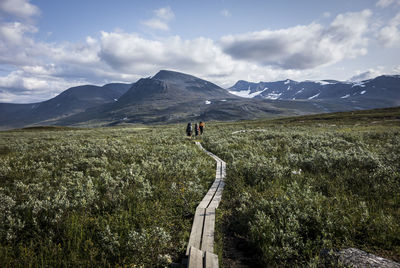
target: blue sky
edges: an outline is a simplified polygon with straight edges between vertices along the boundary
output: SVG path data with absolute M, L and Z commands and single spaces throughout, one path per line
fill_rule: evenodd
M 335 1 L 313 0 L 294 1 L 228 0 L 201 1 L 181 0 L 170 1 L 100 0 L 70 0 L 66 1 L 42 0 L 0 0 L 0 102 L 25 103 L 46 100 L 75 85 L 88 84 L 102 85 L 111 82 L 135 82 L 138 78 L 154 75 L 159 69 L 168 69 L 188 73 L 211 81 L 223 87 L 229 87 L 240 79 L 256 82 L 282 80 L 288 78 L 295 80 L 319 80 L 323 79 L 354 80 L 368 79 L 383 74 L 400 74 L 400 0 L 339 0 Z

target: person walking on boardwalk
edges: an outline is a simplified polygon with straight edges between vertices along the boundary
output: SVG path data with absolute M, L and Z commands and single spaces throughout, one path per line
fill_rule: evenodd
M 186 128 L 186 130 L 187 136 L 191 138 L 192 134 L 192 130 L 193 132 L 191 122 L 189 122 Z
M 200 122 L 199 127 L 200 131 L 200 135 L 203 135 L 204 127 L 205 127 L 205 123 L 201 121 Z
M 198 136 L 199 134 L 199 127 L 197 123 L 196 122 L 194 128 L 195 132 L 195 136 Z

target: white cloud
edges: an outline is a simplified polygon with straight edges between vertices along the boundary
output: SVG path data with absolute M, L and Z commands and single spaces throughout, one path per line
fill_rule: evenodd
M 173 12 L 170 7 L 164 7 L 166 8 L 162 8 L 155 10 L 155 14 L 157 18 L 162 19 L 166 21 L 168 21 L 174 18 L 175 16 Z
M 383 27 L 379 32 L 378 37 L 381 44 L 386 47 L 390 47 L 395 45 L 396 44 L 400 41 L 400 36 L 399 38 L 400 33 L 398 27 L 394 26 L 385 26 L 387 27 Z
M 220 10 L 222 11 L 220 12 L 222 16 L 226 17 L 227 18 L 231 17 L 231 14 L 229 10 L 225 9 L 222 9 L 224 10 Z
M 267 30 L 239 35 L 233 35 L 222 37 L 221 42 L 224 52 L 239 60 L 249 60 L 253 62 L 267 66 L 274 66 L 285 69 L 307 69 L 334 63 L 346 58 L 352 58 L 366 54 L 367 40 L 364 35 L 368 30 L 368 20 L 372 13 L 368 9 L 360 12 L 340 14 L 334 20 L 329 27 L 324 28 L 321 24 L 314 23 L 304 26 L 299 26 L 275 31 Z
M 56 73 L 57 72 L 54 64 L 51 64 L 47 66 L 34 65 L 32 66 L 22 66 L 21 68 L 25 73 L 33 75 L 51 75 Z
M 37 32 L 37 28 L 26 24 L 23 24 L 19 22 L 15 22 L 13 23 L 6 23 L 0 24 L 0 41 L 4 44 L 6 43 L 14 46 L 17 45 L 24 45 L 23 43 L 28 39 L 23 37 L 27 33 L 33 33 Z
M 166 31 L 170 30 L 168 24 L 175 16 L 173 12 L 170 7 L 163 7 L 165 8 L 161 8 L 154 11 L 154 17 L 148 20 L 142 22 L 142 24 L 152 29 Z
M 142 24 L 152 29 L 166 31 L 170 30 L 169 29 L 168 23 L 162 20 L 155 18 L 153 19 L 152 19 L 142 22 Z
M 0 3 L 0 12 L 19 17 L 24 19 L 28 19 L 31 17 L 40 13 L 39 9 L 34 5 L 30 4 L 30 0 L 1 0 Z
M 232 68 L 229 63 L 232 63 L 231 58 L 223 53 L 221 49 L 210 39 L 204 38 L 198 38 L 190 40 L 182 40 L 179 36 L 175 36 L 158 40 L 153 40 L 145 39 L 136 34 L 102 32 L 101 43 L 101 50 L 99 54 L 102 60 L 116 70 L 127 73 L 137 73 L 145 75 L 151 72 L 155 72 L 160 69 L 164 69 L 173 68 L 188 72 L 191 71 L 201 72 L 202 74 L 213 73 L 217 75 L 222 73 L 229 72 Z
M 70 87 L 82 84 L 82 81 L 68 81 L 63 78 L 50 76 L 46 74 L 31 73 L 21 70 L 11 72 L 8 76 L 0 77 L 0 102 L 26 103 L 46 100 L 53 96 Z M 41 67 L 39 67 L 37 71 L 42 72 Z
M 275 70 L 251 63 L 234 60 L 223 52 L 219 45 L 209 38 L 198 38 L 185 40 L 177 36 L 156 40 L 146 39 L 134 33 L 118 32 L 102 32 L 99 40 L 88 36 L 85 43 L 73 43 L 51 44 L 30 42 L 24 47 L 18 47 L 24 53 L 35 50 L 35 56 L 32 60 L 20 62 L 13 62 L 13 66 L 18 66 L 18 70 L 0 78 L 0 101 L 27 102 L 29 95 L 32 102 L 47 99 L 71 86 L 82 84 L 103 84 L 116 81 L 125 82 L 133 82 L 142 77 L 153 75 L 161 69 L 170 69 L 195 75 L 226 87 L 231 85 L 239 79 L 258 80 L 268 80 L 280 77 L 294 77 L 305 72 Z M 22 39 L 26 38 L 22 34 Z
M 365 71 L 356 71 L 355 75 L 350 78 L 349 81 L 352 81 L 357 82 L 365 80 L 370 79 L 383 75 L 396 75 L 400 74 L 400 65 L 392 67 L 377 66 L 376 68 L 372 68 Z
M 98 41 L 90 36 L 87 36 L 86 39 L 87 44 L 91 45 L 95 45 L 97 42 Z
M 328 18 L 331 17 L 331 13 L 329 12 L 324 12 L 323 15 L 324 18 Z
M 390 5 L 395 4 L 400 5 L 400 0 L 379 0 L 376 4 L 376 6 L 383 8 L 390 6 Z
M 15 65 L 24 64 L 34 61 L 34 60 L 30 54 L 34 52 L 30 49 L 34 43 L 31 38 L 27 37 L 27 34 L 32 34 L 38 32 L 36 27 L 18 22 L 14 22 L 12 23 L 0 23 L 0 63 L 5 64 L 11 64 Z
M 390 47 L 395 46 L 400 44 L 400 11 L 396 16 L 389 21 L 388 25 L 380 29 L 377 35 L 377 37 L 380 43 L 385 47 Z
M 382 68 L 377 68 L 379 69 L 370 69 L 366 71 L 362 72 L 360 71 L 356 72 L 356 75 L 352 76 L 349 80 L 349 81 L 358 82 L 374 78 L 383 74 L 384 74 Z

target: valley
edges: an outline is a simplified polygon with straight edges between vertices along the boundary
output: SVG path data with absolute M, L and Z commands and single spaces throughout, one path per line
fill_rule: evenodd
M 0 103 L 0 130 L 32 126 L 51 125 L 90 127 L 109 126 L 136 124 L 170 124 L 192 120 L 221 121 L 229 121 L 248 120 L 260 118 L 272 118 L 290 116 L 392 107 L 400 105 L 400 76 L 383 76 L 357 83 L 342 82 L 330 80 L 298 82 L 291 80 L 272 82 L 251 83 L 241 80 L 227 90 L 207 81 L 188 74 L 173 71 L 161 70 L 152 77 L 143 78 L 132 84 L 112 83 L 101 87 L 88 85 L 68 89 L 52 99 L 40 103 L 22 104 Z
M 0 211 L 3 220 L 0 224 L 0 267 L 43 266 L 163 266 L 181 262 L 184 257 L 196 208 L 215 178 L 215 162 L 186 137 L 184 131 L 185 124 L 102 127 L 98 128 L 36 127 L 0 132 Z M 223 267 L 234 267 L 244 261 L 247 266 L 311 266 L 321 264 L 320 252 L 326 249 L 338 250 L 353 247 L 396 261 L 400 261 L 399 240 L 400 226 L 397 220 L 400 206 L 399 200 L 400 108 L 391 108 L 352 112 L 230 122 L 207 122 L 204 135 L 196 138 L 207 149 L 227 162 L 226 186 L 216 216 L 215 251 Z M 232 257 L 231 252 L 245 252 L 245 259 Z

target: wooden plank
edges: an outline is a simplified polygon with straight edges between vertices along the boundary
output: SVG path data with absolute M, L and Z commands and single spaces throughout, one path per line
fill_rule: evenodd
M 212 200 L 218 189 L 220 182 L 220 180 L 218 179 L 216 179 L 205 196 L 204 196 L 202 200 L 198 206 L 198 207 L 203 208 L 207 208 L 210 203 Z
M 221 178 L 225 178 L 226 176 L 226 163 L 224 162 L 222 162 L 222 170 L 221 174 L 222 172 Z
M 216 170 L 216 179 L 220 179 L 222 174 L 221 173 L 221 162 L 218 161 L 217 163 Z
M 205 258 L 204 263 L 205 261 L 204 267 L 207 268 L 218 268 L 219 266 L 218 260 L 218 256 L 217 255 L 210 252 L 205 252 Z
M 215 225 L 215 209 L 213 208 L 207 208 L 204 222 L 204 226 L 202 238 L 201 249 L 202 251 L 206 251 L 213 252 L 214 239 Z
M 190 252 L 188 262 L 188 267 L 191 268 L 203 268 L 203 255 L 202 251 L 192 246 L 191 248 L 190 246 Z
M 221 181 L 221 182 L 217 191 L 209 205 L 208 208 L 214 208 L 214 209 L 218 208 L 220 202 L 222 198 L 222 194 L 224 186 L 225 186 L 225 182 Z
M 215 161 L 219 162 L 223 162 L 224 161 L 217 156 L 213 154 L 210 156 L 213 157 Z
M 205 152 L 216 161 L 216 173 L 214 181 L 207 193 L 203 198 L 196 210 L 195 216 L 190 237 L 186 254 L 189 256 L 188 267 L 207 267 L 218 268 L 218 255 L 213 254 L 214 248 L 215 224 L 215 212 L 222 198 L 222 194 L 225 184 L 224 179 L 226 176 L 226 163 L 217 156 L 205 150 L 199 142 L 196 142 L 197 146 Z
M 188 245 L 187 248 L 186 255 L 189 255 L 190 249 L 192 246 L 196 248 L 200 248 L 201 246 L 202 233 L 204 221 L 205 213 L 205 209 L 203 208 L 197 208 L 195 214 Z

